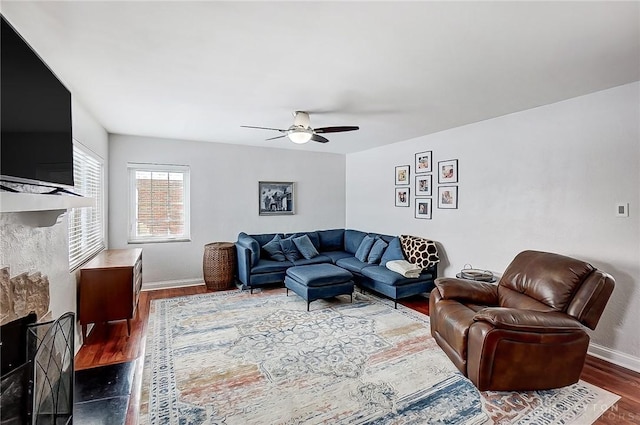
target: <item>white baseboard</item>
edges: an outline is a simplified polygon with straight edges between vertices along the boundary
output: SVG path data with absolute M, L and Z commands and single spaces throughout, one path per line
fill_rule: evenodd
M 205 285 L 204 279 L 186 279 L 184 280 L 175 280 L 167 281 L 149 282 L 143 283 L 141 290 L 146 291 L 160 289 L 165 289 L 183 287 L 196 286 L 201 285 Z
M 590 343 L 588 354 L 617 365 L 640 373 L 640 358 L 635 357 L 600 345 L 594 343 Z

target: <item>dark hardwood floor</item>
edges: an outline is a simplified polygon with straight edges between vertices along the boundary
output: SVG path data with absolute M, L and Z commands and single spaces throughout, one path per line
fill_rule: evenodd
M 149 309 L 151 300 L 203 293 L 207 292 L 207 288 L 203 285 L 188 287 L 141 292 L 137 316 L 131 323 L 131 336 L 127 336 L 126 321 L 115 322 L 96 325 L 76 356 L 75 362 L 76 370 L 80 370 L 105 365 L 136 360 L 135 371 L 127 416 L 126 425 L 136 425 L 140 400 L 140 395 Z M 621 400 L 603 413 L 595 423 L 599 425 L 627 425 L 640 424 L 640 374 L 588 355 L 582 375 L 583 380 L 621 396 Z M 404 305 L 422 313 L 428 314 L 428 298 L 418 296 L 400 302 Z

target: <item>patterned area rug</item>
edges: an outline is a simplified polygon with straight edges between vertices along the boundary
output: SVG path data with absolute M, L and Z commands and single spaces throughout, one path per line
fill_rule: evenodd
M 140 424 L 378 424 L 590 424 L 620 397 L 584 382 L 558 390 L 530 392 L 480 392 L 458 372 L 430 335 L 429 317 L 400 306 L 395 311 L 390 301 L 356 293 L 352 304 L 347 296 L 312 303 L 310 312 L 306 312 L 306 302 L 291 292 L 288 298 L 281 289 L 253 293 L 229 291 L 154 301 L 151 306 L 144 371 Z

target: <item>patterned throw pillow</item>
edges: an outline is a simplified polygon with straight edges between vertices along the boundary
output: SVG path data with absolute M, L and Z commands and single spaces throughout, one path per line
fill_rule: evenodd
M 430 240 L 414 236 L 406 235 L 401 235 L 400 238 L 401 245 L 405 256 L 408 261 L 424 269 L 432 266 L 439 262 L 439 258 L 437 254 L 437 248 L 435 242 Z

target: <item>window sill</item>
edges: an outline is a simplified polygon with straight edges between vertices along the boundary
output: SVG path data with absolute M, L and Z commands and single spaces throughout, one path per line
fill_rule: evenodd
M 177 238 L 173 239 L 150 239 L 128 240 L 127 243 L 129 244 L 148 244 L 161 243 L 184 242 L 191 242 L 191 238 Z

